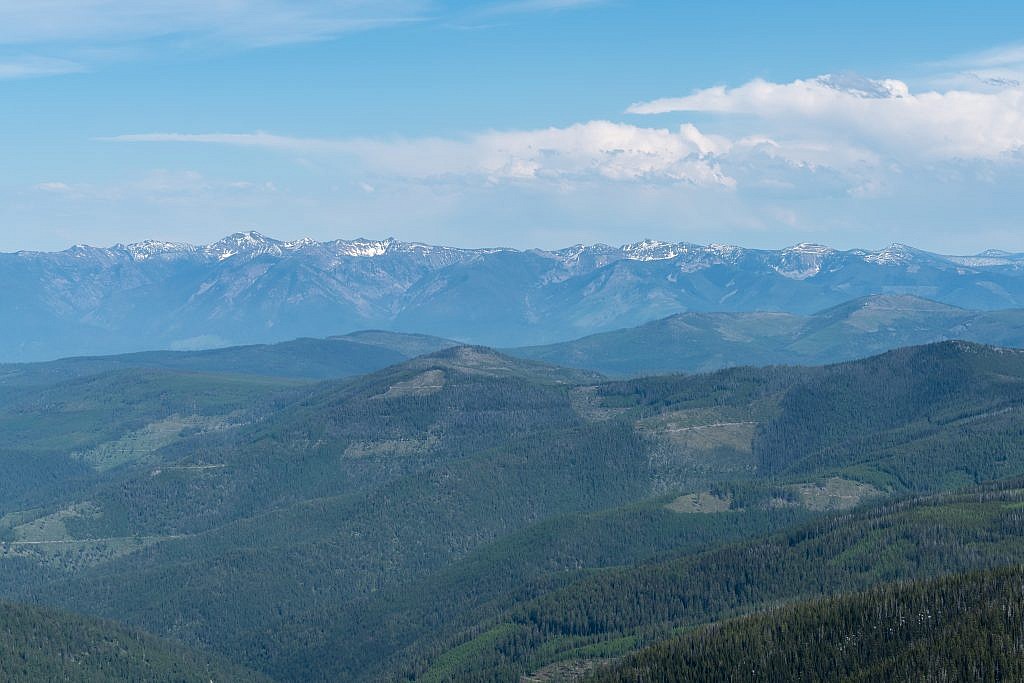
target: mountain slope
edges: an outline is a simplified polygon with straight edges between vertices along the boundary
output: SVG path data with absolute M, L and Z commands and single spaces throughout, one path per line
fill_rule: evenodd
M 75 504 L 92 512 L 62 519 L 68 535 L 88 547 L 89 539 L 150 539 L 156 543 L 99 563 L 38 560 L 71 573 L 34 595 L 127 621 L 197 644 L 245 657 L 271 672 L 300 680 L 306 670 L 288 663 L 318 643 L 291 642 L 329 607 L 332 612 L 373 591 L 393 588 L 436 570 L 484 543 L 546 517 L 624 503 L 644 497 L 649 486 L 639 440 L 626 425 L 592 426 L 575 415 L 570 402 L 571 389 L 594 375 L 506 358 L 485 349 L 460 346 L 364 378 L 312 387 L 289 408 L 251 427 L 209 436 L 198 449 L 196 441 L 165 447 L 160 465 L 96 488 Z M 238 602 L 237 595 L 262 596 L 257 600 Z M 316 671 L 316 657 L 304 664 Z
M 372 331 L 362 331 L 343 336 L 320 339 L 307 338 L 267 345 L 238 346 L 195 351 L 150 351 L 108 356 L 80 356 L 44 362 L 0 365 L 0 391 L 5 389 L 53 384 L 59 381 L 121 369 L 144 368 L 196 373 L 237 374 L 316 380 L 341 378 L 372 372 L 404 361 L 416 356 L 455 346 L 458 342 L 420 335 Z
M 1020 509 L 1024 493 L 1018 481 L 967 492 L 879 504 L 849 513 L 830 515 L 816 522 L 777 535 L 666 561 L 597 571 L 472 626 L 413 671 L 418 679 L 429 681 L 512 681 L 557 663 L 616 657 L 667 639 L 685 629 L 745 613 L 820 596 L 865 589 L 882 582 L 933 577 L 951 573 L 1021 564 L 1024 557 Z
M 86 489 L 100 481 L 160 462 L 160 450 L 173 444 L 234 429 L 261 419 L 306 383 L 271 378 L 180 373 L 147 369 L 123 369 L 39 386 L 13 387 L 8 394 L 0 394 L 0 463 L 5 475 L 0 480 L 0 514 L 31 508 L 45 508 L 72 491 Z M 0 530 L 9 524 L 0 516 Z
M 458 341 L 421 334 L 411 333 L 398 333 L 381 330 L 363 330 L 332 338 L 354 342 L 361 344 L 383 348 L 401 354 L 407 358 L 434 353 L 449 348 L 461 345 Z
M 269 409 L 227 428 L 180 436 L 154 450 L 137 467 L 114 470 L 35 509 L 29 502 L 0 520 L 0 591 L 20 600 L 46 602 L 121 621 L 227 655 L 281 679 L 363 680 L 374 674 L 390 680 L 400 671 L 492 675 L 495 671 L 524 673 L 583 647 L 619 638 L 635 639 L 769 600 L 799 597 L 798 590 L 863 587 L 895 566 L 904 574 L 926 566 L 967 568 L 1018 552 L 999 529 L 1013 528 L 1017 492 L 993 499 L 980 527 L 963 523 L 971 509 L 961 500 L 936 535 L 950 543 L 983 529 L 967 549 L 947 544 L 876 559 L 893 565 L 864 565 L 864 555 L 880 547 L 903 550 L 899 528 L 925 539 L 930 517 L 906 518 L 877 544 L 854 550 L 874 521 L 824 544 L 767 544 L 747 555 L 722 555 L 695 576 L 705 583 L 679 589 L 685 600 L 649 606 L 659 619 L 628 607 L 665 594 L 675 582 L 632 589 L 630 568 L 724 549 L 828 509 L 842 509 L 888 494 L 940 491 L 1003 476 L 1024 476 L 1024 448 L 1019 437 L 1020 406 L 1024 404 L 1024 353 L 952 341 L 888 353 L 871 359 L 821 368 L 732 368 L 705 375 L 650 377 L 610 383 L 591 373 L 516 359 L 481 347 L 453 347 L 357 378 L 296 386 L 262 400 Z M 746 581 L 756 601 L 731 584 L 709 592 L 706 582 L 730 579 Z M 839 545 L 851 552 L 849 563 L 818 567 Z M 501 643 L 499 660 L 478 659 Z M 655 571 L 676 578 L 676 564 Z
M 264 680 L 260 674 L 231 664 L 221 659 L 198 653 L 110 623 L 49 609 L 0 602 L 0 679 L 11 683 L 45 681 L 101 682 L 114 680 L 168 682 L 255 681 Z
M 682 313 L 633 328 L 604 333 L 553 345 L 508 349 L 512 355 L 574 367 L 587 368 L 614 375 L 632 375 L 671 372 L 697 372 L 738 365 L 801 364 L 817 365 L 865 357 L 900 347 L 956 339 L 1006 346 L 1024 346 L 1024 310 L 971 311 L 906 295 L 877 295 L 851 301 L 809 316 L 786 313 Z
M 101 249 L 79 245 L 63 252 L 0 254 L 0 325 L 11 332 L 0 341 L 0 360 L 41 360 L 68 355 L 121 353 L 154 348 L 189 349 L 327 336 L 367 328 L 423 333 L 502 346 L 548 343 L 639 324 L 676 313 L 773 311 L 806 314 L 870 294 L 904 294 L 926 297 L 952 305 L 987 310 L 1024 305 L 1024 260 L 1015 255 L 987 254 L 974 257 L 945 257 L 898 245 L 879 251 L 838 251 L 816 245 L 801 245 L 777 251 L 646 241 L 619 247 L 581 245 L 563 250 L 459 249 L 387 240 L 277 241 L 252 232 L 236 234 L 205 247 L 152 241 Z
M 875 588 L 864 593 L 789 606 L 777 610 L 706 627 L 633 656 L 587 679 L 595 682 L 688 681 L 754 681 L 796 679 L 806 681 L 951 680 L 1017 680 L 1024 676 L 1024 622 L 1018 616 L 1024 608 L 1024 568 L 1016 567 Z

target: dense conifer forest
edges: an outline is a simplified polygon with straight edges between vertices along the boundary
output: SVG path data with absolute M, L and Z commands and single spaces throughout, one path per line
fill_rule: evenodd
M 282 680 L 383 680 L 514 681 L 523 676 L 580 675 L 709 623 L 815 598 L 868 590 L 874 586 L 1023 563 L 1024 353 L 950 341 L 826 367 L 733 368 L 702 375 L 671 375 L 612 381 L 593 373 L 515 359 L 481 347 L 452 347 L 361 376 L 324 382 L 154 368 L 123 368 L 69 376 L 45 373 L 0 396 L 0 423 L 7 439 L 0 455 L 12 467 L 0 490 L 0 595 L 18 603 L 46 605 L 119 622 Z
M 196 652 L 111 623 L 39 607 L 0 603 L 0 679 L 12 683 L 35 681 L 72 681 L 76 683 L 103 683 L 111 681 L 149 681 L 165 683 L 187 683 L 263 681 L 267 679 L 255 672 L 229 663 L 225 660 Z
M 883 585 L 861 593 L 795 604 L 701 628 L 629 656 L 587 678 L 590 683 L 799 680 L 804 681 L 1012 681 L 1024 678 L 1024 569 L 1020 565 L 929 580 Z

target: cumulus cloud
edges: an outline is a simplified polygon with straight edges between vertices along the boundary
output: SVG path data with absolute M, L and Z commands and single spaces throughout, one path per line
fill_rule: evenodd
M 335 140 L 286 137 L 260 132 L 248 134 L 197 134 L 163 133 L 124 135 L 106 139 L 117 142 L 188 142 L 263 148 L 305 155 L 320 154 L 354 156 L 369 170 L 388 175 L 423 180 L 474 178 L 491 183 L 515 181 L 568 181 L 594 179 L 622 182 L 679 182 L 700 185 L 732 186 L 734 182 L 720 167 L 715 157 L 728 151 L 733 144 L 727 138 L 702 134 L 694 125 L 684 124 L 676 130 L 644 127 L 605 121 L 593 121 L 565 127 L 520 131 L 494 131 L 477 134 L 464 139 L 432 138 L 390 140 L 362 139 Z
M 490 185 L 525 183 L 571 189 L 593 182 L 714 186 L 779 198 L 845 197 L 869 199 L 887 195 L 901 185 L 897 177 L 944 183 L 953 177 L 997 178 L 1002 167 L 1024 161 L 1024 89 L 1015 85 L 986 90 L 959 89 L 914 91 L 901 79 L 874 80 L 853 75 L 830 75 L 784 83 L 755 80 L 739 86 L 706 88 L 682 97 L 639 103 L 629 107 L 629 114 L 701 113 L 704 119 L 701 130 L 689 122 L 670 128 L 595 120 L 564 127 L 505 131 L 488 131 L 457 138 L 370 139 L 364 138 L 332 139 L 297 138 L 266 133 L 155 133 L 117 136 L 108 140 L 120 142 L 204 143 L 268 149 L 305 159 L 338 157 L 355 161 L 351 166 L 369 177 L 388 177 L 430 184 L 451 183 Z
M 798 135 L 805 140 L 817 140 L 828 146 L 864 149 L 908 163 L 961 159 L 996 159 L 1016 154 L 1024 145 L 1024 88 L 1012 84 L 994 91 L 949 90 L 912 93 L 904 82 L 897 80 L 873 80 L 856 77 L 823 76 L 789 83 L 775 83 L 758 79 L 734 88 L 720 86 L 699 90 L 689 95 L 633 104 L 628 113 L 647 115 L 674 112 L 747 115 L 755 118 L 762 129 L 775 138 Z
M 146 133 L 106 138 L 118 143 L 176 143 L 211 144 L 258 149 L 293 157 L 297 168 L 316 169 L 314 176 L 361 189 L 360 202 L 378 198 L 383 203 L 421 190 L 454 206 L 471 196 L 490 197 L 524 193 L 566 206 L 593 202 L 595 196 L 633 198 L 625 202 L 635 211 L 640 205 L 667 205 L 677 214 L 685 202 L 722 212 L 734 202 L 770 225 L 793 220 L 800 230 L 823 219 L 838 220 L 827 206 L 842 206 L 844 215 L 886 208 L 886 220 L 910 210 L 912 193 L 944 194 L 946 213 L 1004 187 L 1019 188 L 1024 166 L 1024 90 L 1016 85 L 916 89 L 897 79 L 874 80 L 850 74 L 821 76 L 781 84 L 757 79 L 736 87 L 708 87 L 685 96 L 634 104 L 630 115 L 674 114 L 683 120 L 671 126 L 594 120 L 562 127 L 482 132 L 455 137 L 321 139 L 283 136 L 267 133 Z M 685 120 L 693 113 L 702 115 L 700 128 Z

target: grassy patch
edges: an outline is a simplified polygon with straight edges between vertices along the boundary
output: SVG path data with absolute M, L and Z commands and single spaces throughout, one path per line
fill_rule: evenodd
M 678 513 L 700 513 L 707 514 L 728 511 L 731 507 L 732 500 L 727 497 L 720 497 L 708 492 L 698 492 L 679 496 L 664 507 Z

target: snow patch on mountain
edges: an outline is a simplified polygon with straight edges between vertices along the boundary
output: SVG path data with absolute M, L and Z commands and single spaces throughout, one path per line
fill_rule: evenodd
M 864 261 L 879 265 L 906 265 L 913 262 L 916 250 L 905 245 L 899 244 L 894 244 L 884 249 L 874 252 L 866 252 L 863 257 Z
M 333 243 L 339 254 L 347 256 L 369 258 L 381 256 L 387 253 L 395 243 L 394 238 L 388 238 L 384 240 L 369 240 L 364 238 L 360 238 L 355 240 L 349 241 L 340 240 Z
M 236 233 L 203 248 L 203 253 L 216 260 L 223 261 L 238 256 L 246 258 L 253 258 L 267 253 L 278 255 L 283 253 L 283 242 L 266 237 L 255 231 Z
M 623 245 L 621 251 L 625 258 L 632 260 L 646 261 L 659 260 L 665 260 L 674 258 L 679 254 L 680 248 L 686 245 L 668 243 L 655 240 L 647 239 L 639 242 Z
M 121 248 L 128 252 L 135 261 L 143 261 L 155 258 L 173 258 L 191 255 L 196 252 L 196 247 L 185 243 L 161 241 L 157 240 L 147 240 L 142 242 L 126 245 L 117 245 L 114 249 Z
M 827 260 L 834 256 L 837 252 L 833 249 L 823 245 L 808 243 L 802 243 L 779 252 L 777 262 L 771 265 L 772 269 L 785 277 L 796 280 L 804 280 L 819 274 Z

